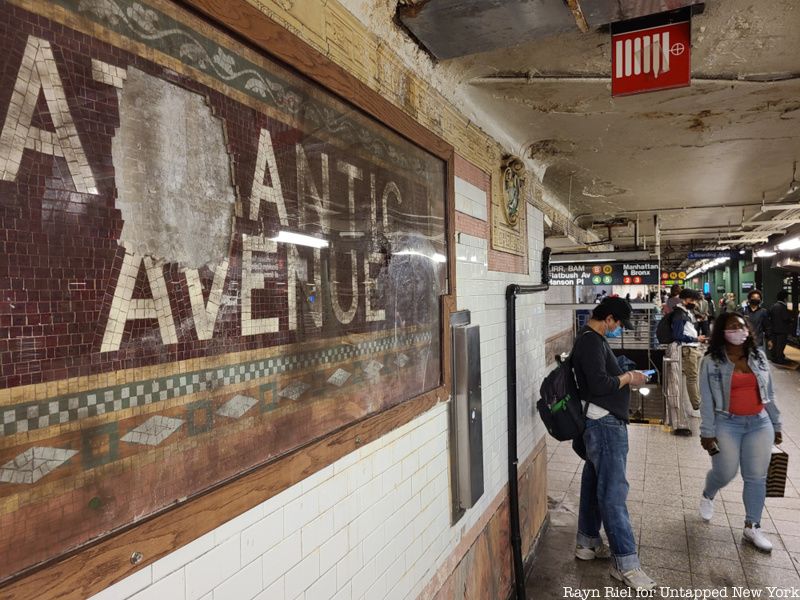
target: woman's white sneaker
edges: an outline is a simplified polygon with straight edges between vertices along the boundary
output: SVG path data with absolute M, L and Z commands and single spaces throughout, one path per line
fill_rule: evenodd
M 769 539 L 763 533 L 759 525 L 754 525 L 751 527 L 745 527 L 743 531 L 743 540 L 751 544 L 760 551 L 769 553 L 773 550 L 773 545 Z
M 699 511 L 701 518 L 705 521 L 711 521 L 713 517 L 714 513 L 714 507 L 713 500 L 709 499 L 704 496 L 701 496 L 701 500 L 699 506 Z

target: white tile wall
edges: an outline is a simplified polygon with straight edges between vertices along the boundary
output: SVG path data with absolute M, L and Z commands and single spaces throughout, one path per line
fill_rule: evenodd
M 481 325 L 481 366 L 483 389 L 485 493 L 454 528 L 450 526 L 450 498 L 448 465 L 447 404 L 441 404 L 407 424 L 355 452 L 147 568 L 96 595 L 92 600 L 138 599 L 205 600 L 210 592 L 212 600 L 322 600 L 373 600 L 377 598 L 404 600 L 416 599 L 459 542 L 484 513 L 507 481 L 505 329 L 505 288 L 510 283 L 530 284 L 539 282 L 539 257 L 543 243 L 542 214 L 529 206 L 530 276 L 488 272 L 487 241 L 460 233 L 457 242 L 458 308 L 471 310 L 472 322 Z M 517 312 L 519 457 L 524 461 L 545 431 L 535 416 L 533 391 L 537 389 L 544 370 L 543 341 L 547 326 L 541 293 L 518 297 Z M 459 179 L 456 188 L 469 190 Z
M 456 210 L 485 221 L 487 220 L 487 197 L 485 192 L 479 188 L 468 182 L 456 177 L 455 186 L 455 202 Z
M 546 324 L 546 338 L 553 336 L 573 327 L 573 311 L 561 310 L 548 310 Z M 545 298 L 548 303 L 562 303 L 567 304 L 575 302 L 574 293 L 574 288 L 571 286 L 553 286 L 545 293 Z

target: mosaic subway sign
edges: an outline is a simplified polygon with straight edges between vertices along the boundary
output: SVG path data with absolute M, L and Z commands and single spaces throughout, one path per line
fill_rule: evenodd
M 114 0 L 10 0 L 0 5 L 0 360 L 0 581 L 120 528 L 349 423 L 437 387 L 440 383 L 440 296 L 446 292 L 445 163 L 295 75 L 166 2 Z

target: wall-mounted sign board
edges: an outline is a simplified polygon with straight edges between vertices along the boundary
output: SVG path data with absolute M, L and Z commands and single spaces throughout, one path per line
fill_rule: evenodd
M 555 286 L 574 285 L 654 285 L 659 283 L 659 266 L 657 262 L 632 262 L 611 261 L 603 263 L 574 263 L 550 264 L 550 284 Z

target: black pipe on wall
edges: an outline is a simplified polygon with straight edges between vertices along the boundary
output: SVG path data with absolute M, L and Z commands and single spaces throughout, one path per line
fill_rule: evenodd
M 522 555 L 519 511 L 518 482 L 517 427 L 516 340 L 516 299 L 518 295 L 530 294 L 549 290 L 549 264 L 550 248 L 544 248 L 542 258 L 542 284 L 534 285 L 524 285 L 512 284 L 507 287 L 506 294 L 507 321 L 506 325 L 507 379 L 508 463 L 510 531 L 514 572 L 514 586 L 516 600 L 526 600 L 524 571 Z

